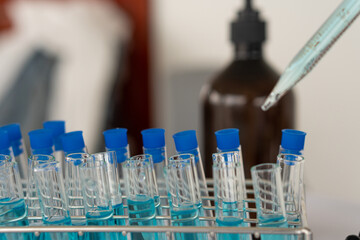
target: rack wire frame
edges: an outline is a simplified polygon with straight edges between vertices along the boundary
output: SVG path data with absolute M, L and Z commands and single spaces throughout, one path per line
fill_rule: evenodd
M 61 232 L 78 233 L 79 236 L 83 236 L 87 232 L 119 232 L 126 236 L 130 233 L 142 232 L 165 233 L 168 239 L 171 239 L 172 233 L 204 233 L 208 234 L 208 239 L 215 239 L 216 234 L 223 233 L 246 234 L 250 234 L 257 238 L 258 238 L 263 234 L 270 234 L 296 236 L 296 239 L 301 240 L 313 240 L 313 233 L 308 227 L 305 202 L 303 198 L 301 202 L 303 209 L 300 222 L 288 222 L 290 228 L 264 228 L 248 226 L 250 227 L 218 227 L 213 224 L 215 226 L 205 227 L 185 227 L 163 226 L 119 226 L 40 226 L 8 227 L 0 227 L 0 233 L 34 233 L 35 236 L 40 236 L 40 233 L 47 232 Z M 215 211 L 214 201 L 214 197 L 210 196 L 208 197 L 203 197 L 203 199 L 209 200 L 213 204 L 209 207 L 204 207 L 204 210 L 210 210 Z M 247 196 L 253 194 L 252 184 L 251 180 L 246 180 L 246 186 Z M 208 188 L 210 195 L 214 192 L 213 183 L 213 179 L 207 179 Z M 200 221 L 208 221 L 215 223 L 215 217 L 199 217 Z M 245 218 L 243 222 L 255 224 L 259 221 L 255 218 Z M 170 216 L 164 216 L 156 216 L 156 220 L 171 220 Z M 114 215 L 113 219 L 123 219 L 128 220 L 128 216 L 122 215 Z M 251 213 L 256 213 L 256 208 L 251 208 L 246 205 L 246 212 Z M 245 203 L 255 203 L 255 198 L 247 198 Z M 28 217 L 29 220 L 41 220 L 41 217 Z M 72 217 L 72 219 L 85 219 L 85 215 L 80 217 Z M 163 209 L 169 209 L 169 206 L 162 206 Z M 161 196 L 161 198 L 167 198 L 167 196 Z M 126 195 L 122 197 L 126 200 Z M 125 204 L 123 208 L 128 208 Z

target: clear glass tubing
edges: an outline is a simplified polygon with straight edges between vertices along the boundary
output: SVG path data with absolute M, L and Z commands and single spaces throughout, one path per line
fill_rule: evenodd
M 110 196 L 112 207 L 114 211 L 114 215 L 124 215 L 122 196 L 120 183 L 117 165 L 118 165 L 116 152 L 114 151 L 109 151 L 107 152 L 103 152 L 92 154 L 93 161 L 101 161 L 105 162 L 107 178 L 108 178 L 108 182 L 109 186 Z M 115 225 L 125 225 L 125 224 L 124 220 L 120 219 L 115 220 Z
M 156 209 L 155 198 L 157 194 L 153 170 L 151 162 L 145 159 L 152 156 L 148 155 L 146 156 L 134 156 L 127 160 L 123 164 L 123 168 L 124 178 L 128 180 L 125 183 L 128 208 L 129 226 L 156 226 L 157 222 L 155 218 L 156 214 Z M 131 239 L 140 239 L 147 240 L 158 239 L 158 233 L 131 233 Z
M 332 14 L 326 21 L 297 54 L 286 68 L 282 75 L 270 94 L 266 99 L 263 105 L 261 106 L 262 110 L 266 111 L 276 103 L 278 102 L 281 97 L 307 75 L 316 65 L 337 40 L 338 40 L 360 13 L 360 0 L 344 0 L 335 10 Z
M 10 156 L 6 155 L 0 154 L 0 207 L 1 211 L 0 226 L 3 227 L 20 227 L 27 226 L 28 224 L 26 216 L 26 207 L 24 199 L 18 167 L 16 162 L 12 160 Z M 31 233 L 6 233 L 3 238 L 9 240 L 25 240 L 29 238 Z
M 91 160 L 91 155 L 87 153 L 74 153 L 68 154 L 65 158 L 64 166 L 65 182 L 65 186 L 66 196 L 68 201 L 70 214 L 71 217 L 84 216 L 86 215 L 84 204 L 84 199 L 83 195 L 82 182 L 80 176 L 80 165 L 85 162 Z M 72 223 L 73 225 L 78 226 L 86 225 L 86 220 L 73 220 Z
M 281 176 L 281 170 L 279 164 L 266 163 L 262 164 L 256 165 L 251 168 L 251 173 L 253 184 L 257 212 L 258 226 L 261 227 L 269 227 L 286 228 L 288 227 L 286 214 L 285 209 L 284 197 Z M 265 234 L 261 236 L 262 240 L 275 240 L 287 239 L 286 235 L 277 235 Z
M 61 167 L 61 163 L 57 161 L 38 161 L 34 163 L 34 172 L 33 170 L 34 177 L 38 191 L 38 196 L 44 224 L 48 225 L 67 226 L 71 226 L 71 220 L 65 192 Z M 56 232 L 58 233 L 45 233 L 45 239 L 60 240 L 72 240 L 78 233 L 74 233 Z
M 180 160 L 176 161 L 170 161 L 168 165 L 164 169 L 169 202 L 171 219 L 171 226 L 201 226 L 199 218 L 200 212 L 198 206 L 199 202 L 197 194 L 196 182 L 195 180 L 193 168 L 186 159 L 184 161 Z M 188 239 L 203 239 L 205 234 L 197 233 L 174 233 L 173 237 L 177 240 Z
M 215 203 L 215 210 L 216 222 L 218 226 L 227 227 L 239 227 L 243 226 L 243 221 L 245 216 L 244 211 L 244 205 L 243 192 L 245 184 L 242 179 L 242 168 L 239 162 L 231 161 L 214 161 L 213 166 L 214 191 Z M 236 240 L 244 239 L 240 234 L 218 234 L 218 240 L 229 240 L 227 239 Z M 219 154 L 213 154 L 215 155 L 222 156 Z
M 287 218 L 287 221 L 300 222 L 302 213 L 301 203 L 303 183 L 303 171 L 304 157 L 298 155 L 290 154 L 279 154 L 277 158 L 277 162 L 281 169 L 281 178 L 283 186 L 284 201 Z
M 92 157 L 88 157 L 84 162 L 80 164 L 80 176 L 82 184 L 82 188 L 84 199 L 84 206 L 85 208 L 87 225 L 92 226 L 113 226 L 115 223 L 113 217 L 114 213 L 111 202 L 111 197 L 108 176 L 106 170 L 107 170 L 106 161 L 95 161 Z M 93 240 L 98 239 L 116 239 L 117 237 L 121 237 L 121 233 L 97 232 L 88 233 L 89 239 Z
M 35 155 L 31 155 L 28 159 L 28 176 L 26 197 L 26 202 L 28 209 L 28 216 L 33 217 L 41 217 L 41 212 L 38 193 L 35 179 L 34 174 L 34 170 L 37 165 L 43 162 L 46 163 L 51 162 L 55 162 L 55 160 L 54 156 L 50 155 L 44 155 L 39 154 Z M 43 220 L 29 220 L 29 225 L 32 226 L 38 226 L 43 224 Z

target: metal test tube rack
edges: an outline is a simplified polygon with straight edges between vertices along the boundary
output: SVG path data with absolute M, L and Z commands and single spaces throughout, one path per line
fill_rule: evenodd
M 86 232 L 120 232 L 125 236 L 131 232 L 152 232 L 165 233 L 169 240 L 171 237 L 172 233 L 208 233 L 208 239 L 215 239 L 216 233 L 230 233 L 251 234 L 257 238 L 262 234 L 271 234 L 296 236 L 297 240 L 313 240 L 313 235 L 307 224 L 306 208 L 304 199 L 302 199 L 303 214 L 301 217 L 301 223 L 288 222 L 290 226 L 297 226 L 299 227 L 285 228 L 270 228 L 248 227 L 219 227 L 215 226 L 207 227 L 184 227 L 162 226 L 152 226 L 154 227 L 138 226 L 37 226 L 15 227 L 0 227 L 0 233 L 17 233 L 21 232 L 26 233 L 33 233 L 38 236 L 43 232 L 77 232 L 80 237 Z M 247 195 L 253 194 L 252 185 L 251 180 L 246 180 Z M 209 193 L 213 193 L 214 192 L 212 179 L 208 179 L 207 182 Z M 215 217 L 199 217 L 200 221 L 210 221 L 215 223 Z M 255 218 L 246 218 L 244 222 L 256 224 L 258 220 Z M 256 213 L 256 208 L 245 207 L 248 213 Z M 157 216 L 156 219 L 163 220 L 170 220 L 170 216 Z M 114 216 L 114 219 L 123 219 L 127 220 L 128 216 Z M 255 203 L 255 199 L 251 198 L 247 198 L 246 203 Z M 215 210 L 215 206 L 213 205 L 210 207 L 204 207 L 205 210 Z M 204 198 L 210 200 L 213 204 L 214 197 L 209 196 L 209 197 Z M 41 217 L 28 217 L 28 219 L 41 219 Z M 85 219 L 85 216 L 81 217 L 76 217 L 76 219 Z M 161 206 L 164 208 L 169 208 L 169 206 Z M 162 198 L 166 198 L 166 196 L 161 196 Z M 124 209 L 128 206 L 124 205 Z

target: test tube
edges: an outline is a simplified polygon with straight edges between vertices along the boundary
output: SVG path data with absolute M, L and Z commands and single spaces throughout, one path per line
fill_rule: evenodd
M 33 130 L 28 133 L 30 141 L 31 152 L 33 155 L 36 154 L 53 155 L 54 151 L 53 145 L 54 147 L 52 133 L 50 130 L 44 129 L 36 129 L 38 130 Z
M 16 123 L 11 124 L 7 125 L 1 127 L 0 130 L 3 130 L 8 132 L 9 138 L 12 148 L 13 153 L 19 169 L 20 177 L 23 182 L 27 181 L 28 168 L 26 148 L 25 147 L 20 128 L 20 124 Z
M 105 141 L 106 151 L 114 151 L 116 152 L 117 166 L 117 170 L 119 177 L 119 179 L 123 181 L 124 180 L 123 178 L 122 163 L 130 157 L 130 153 L 128 141 L 127 136 L 127 129 L 123 128 L 113 128 L 115 129 L 110 129 L 103 132 L 104 137 Z
M 108 176 L 106 172 L 106 165 L 105 161 L 95 161 L 95 159 L 91 157 L 86 159 L 86 161 L 80 164 L 80 176 L 82 184 L 82 189 L 83 193 L 86 216 L 87 225 L 92 226 L 110 226 L 114 225 L 113 214 L 114 212 L 112 208 Z M 89 234 L 89 240 L 108 239 L 116 239 L 118 235 L 114 233 L 102 232 L 93 232 Z
M 243 226 L 244 215 L 243 188 L 244 183 L 242 179 L 242 168 L 239 162 L 224 161 L 224 154 L 213 154 L 213 158 L 220 158 L 220 161 L 214 162 L 213 167 L 214 190 L 216 222 L 218 226 L 229 227 L 238 227 Z M 243 239 L 240 234 L 218 234 L 218 240 L 238 240 Z M 230 154 L 237 154 L 237 152 L 233 152 Z
M 0 216 L 1 214 L 0 222 L 0 226 L 7 227 L 24 226 L 28 225 L 26 217 L 26 207 L 23 194 L 23 190 L 21 185 L 19 173 L 17 163 L 11 160 L 11 156 L 0 154 Z M 27 239 L 31 235 L 27 233 L 5 233 L 5 239 L 10 240 L 23 240 Z
M 54 144 L 54 152 L 53 154 L 56 160 L 61 162 L 61 165 L 62 169 L 65 169 L 65 161 L 63 149 L 61 140 L 60 136 L 64 134 L 65 132 L 65 121 L 58 120 L 60 121 L 47 121 L 43 123 L 43 128 L 51 131 L 52 133 L 53 140 Z
M 293 154 L 297 155 L 304 156 L 304 149 L 306 133 L 302 131 L 291 129 L 283 129 L 282 132 L 282 136 L 281 143 L 279 151 L 279 154 Z M 305 184 L 303 179 L 304 165 L 304 160 L 301 165 L 300 184 L 300 195 L 301 201 L 306 201 L 306 197 Z M 301 207 L 302 209 L 302 204 Z
M 243 208 L 244 218 L 247 218 L 248 216 L 245 210 L 246 210 L 247 205 L 246 204 L 246 196 L 247 198 L 246 191 L 246 187 L 244 175 L 243 165 L 241 159 L 241 153 L 238 151 L 232 151 L 228 152 L 224 152 L 214 153 L 213 156 L 213 165 L 214 167 L 218 165 L 223 166 L 221 165 L 228 164 L 236 164 L 237 168 L 241 169 L 237 169 L 237 173 L 241 179 L 239 183 L 241 188 L 240 192 L 242 195 L 241 200 L 242 198 L 243 204 Z M 249 226 L 249 224 L 244 222 L 242 226 Z
M 285 209 L 287 216 L 288 221 L 300 222 L 301 218 L 301 195 L 302 191 L 301 186 L 302 188 L 303 170 L 304 159 L 302 156 L 291 154 L 279 154 L 277 158 L 277 162 L 280 166 L 281 170 L 281 178 L 283 186 L 284 199 L 285 203 Z
M 173 161 L 169 161 L 169 164 L 164 169 L 169 202 L 170 207 L 171 223 L 172 226 L 200 226 L 198 202 L 199 203 L 197 192 L 196 183 L 192 166 L 189 163 L 186 158 L 182 161 L 181 158 L 175 157 L 179 160 Z M 174 233 L 175 240 L 184 240 L 182 239 L 191 240 L 204 239 L 204 234 L 198 233 Z
M 43 222 L 47 225 L 66 226 L 71 226 L 71 221 L 68 206 L 65 194 L 62 172 L 60 162 L 56 161 L 38 161 L 34 163 L 34 170 L 33 172 L 38 192 L 39 199 Z M 73 236 L 78 233 L 71 233 L 57 232 L 55 233 L 46 233 L 45 236 L 53 240 L 60 240 L 73 239 Z
M 286 228 L 288 227 L 285 209 L 283 190 L 282 186 L 281 177 L 281 170 L 279 165 L 268 163 L 256 165 L 251 168 L 251 173 L 253 184 L 257 212 L 258 226 L 261 227 L 269 227 Z M 261 237 L 262 240 L 283 240 L 287 239 L 285 235 L 281 235 L 263 234 Z
M 68 202 L 69 206 L 70 216 L 73 217 L 85 216 L 86 214 L 84 204 L 84 199 L 82 189 L 82 183 L 80 177 L 80 165 L 86 161 L 91 160 L 91 155 L 87 153 L 74 153 L 68 154 L 65 158 L 65 167 L 64 171 L 65 175 L 65 189 Z M 73 219 L 72 224 L 76 226 L 81 226 L 86 225 L 86 220 L 80 219 Z
M 116 157 L 117 156 L 115 151 L 107 151 L 109 152 L 104 152 L 93 154 L 91 155 L 93 159 L 95 162 L 100 161 L 101 161 L 105 162 L 106 166 L 106 172 L 108 179 L 109 186 L 110 196 L 112 207 L 114 211 L 114 215 L 124 215 L 124 211 L 123 207 L 121 189 L 119 181 L 119 176 L 117 172 L 117 167 L 118 163 Z M 115 222 L 116 225 L 125 225 L 125 221 L 122 219 L 116 219 Z
M 160 128 L 151 128 L 153 129 L 148 129 L 141 131 L 143 142 L 143 150 L 144 154 L 150 154 L 153 160 L 155 173 L 160 196 L 166 196 L 161 203 L 163 204 L 167 204 L 166 199 L 167 192 L 166 191 L 166 187 L 164 173 L 164 167 L 166 166 L 167 156 L 166 148 L 165 143 L 165 130 Z
M 175 144 L 176 150 L 178 154 L 188 153 L 194 155 L 195 167 L 197 174 L 199 184 L 200 188 L 201 197 L 205 197 L 209 196 L 208 190 L 205 177 L 202 160 L 196 136 L 196 130 L 188 130 L 186 131 L 179 132 L 173 135 L 173 137 Z M 210 201 L 206 199 L 203 199 L 202 202 L 203 207 L 210 207 L 211 205 Z M 212 217 L 212 210 L 205 210 L 204 212 L 206 217 Z
M 50 155 L 43 155 L 37 154 L 39 155 L 31 155 L 28 159 L 29 168 L 28 175 L 27 194 L 26 192 L 27 199 L 26 197 L 26 202 L 28 209 L 28 216 L 31 217 L 41 217 L 41 212 L 38 194 L 35 180 L 34 175 L 34 170 L 35 166 L 41 162 L 54 162 L 55 160 L 54 156 Z M 32 226 L 38 226 L 43 224 L 42 220 L 29 220 L 29 225 Z
M 151 155 L 141 155 L 132 157 L 124 162 L 123 167 L 126 190 L 128 208 L 129 224 L 132 226 L 156 226 L 156 209 L 155 196 L 157 195 L 156 188 L 156 184 L 154 181 L 152 163 L 146 159 L 151 159 Z M 158 233 L 131 233 L 132 239 L 138 239 L 149 240 L 158 239 Z
M 233 128 L 229 128 L 227 129 L 223 129 L 215 132 L 217 144 L 217 152 L 221 153 L 222 152 L 238 152 L 238 154 L 223 155 L 224 160 L 230 160 L 235 161 L 239 163 L 242 169 L 242 176 L 241 176 L 243 184 L 243 196 L 244 202 L 247 198 L 247 195 L 245 181 L 245 174 L 243 161 L 241 148 L 239 134 L 239 129 Z M 216 158 L 213 157 L 213 160 L 216 160 Z M 245 203 L 244 206 L 245 208 L 247 203 Z M 247 214 L 246 212 L 243 213 Z M 217 159 L 220 160 L 222 159 Z
M 74 153 L 86 153 L 87 151 L 84 140 L 82 131 L 72 131 L 74 132 L 69 132 L 62 135 L 61 136 L 61 142 L 63 147 L 64 155 L 66 156 L 67 154 Z

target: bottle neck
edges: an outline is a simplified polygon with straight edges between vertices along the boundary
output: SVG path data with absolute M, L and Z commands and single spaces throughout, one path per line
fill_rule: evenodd
M 235 59 L 238 60 L 254 60 L 261 59 L 262 57 L 262 44 L 260 43 L 240 43 L 235 45 Z

